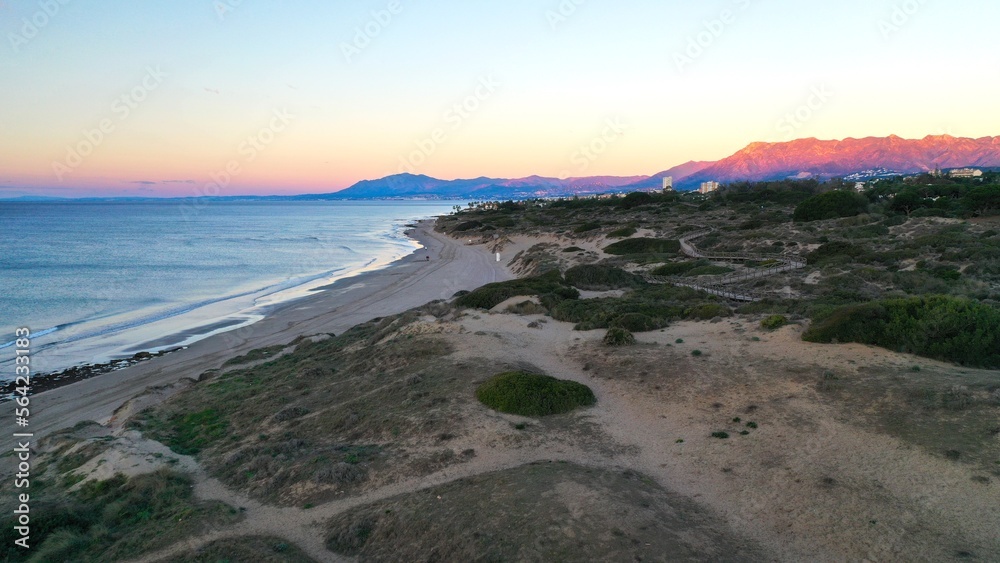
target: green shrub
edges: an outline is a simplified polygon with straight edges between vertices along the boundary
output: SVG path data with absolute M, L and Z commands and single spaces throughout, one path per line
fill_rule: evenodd
M 708 302 L 711 298 L 702 293 L 692 289 L 665 285 L 648 285 L 628 293 L 621 297 L 580 300 L 563 300 L 550 308 L 553 318 L 560 321 L 577 323 L 576 330 L 591 330 L 611 327 L 616 319 L 628 314 L 635 313 L 651 318 L 654 324 L 651 330 L 667 326 L 671 321 L 683 318 L 684 314 L 691 306 Z
M 573 232 L 579 234 L 588 232 L 596 230 L 601 227 L 601 223 L 597 222 L 587 222 L 575 228 Z
M 810 265 L 819 265 L 833 260 L 840 257 L 855 258 L 865 253 L 864 249 L 850 243 L 839 241 L 833 241 L 822 245 L 807 256 L 807 263 Z
M 619 229 L 612 231 L 606 236 L 609 238 L 627 238 L 633 236 L 637 231 L 637 229 L 633 227 L 624 227 Z
M 1000 309 L 971 300 L 942 296 L 887 300 L 844 307 L 836 310 L 824 320 L 815 323 L 803 335 L 803 339 L 812 342 L 855 342 L 874 345 L 894 350 L 976 367 L 991 368 L 1000 367 Z
M 641 313 L 627 313 L 611 321 L 610 325 L 614 328 L 621 328 L 633 332 L 647 332 L 662 328 L 662 325 L 652 318 Z
M 660 276 L 672 276 L 683 275 L 698 267 L 710 265 L 708 261 L 685 261 L 683 262 L 676 262 L 665 264 L 656 268 L 650 272 L 650 274 Z
M 611 346 L 628 346 L 636 344 L 636 340 L 633 334 L 625 328 L 619 327 L 609 328 L 603 340 L 604 344 Z
M 630 238 L 614 243 L 604 248 L 604 253 L 615 255 L 646 254 L 656 254 L 677 253 L 680 249 L 679 241 L 675 240 L 643 238 Z
M 520 371 L 499 374 L 482 384 L 476 391 L 477 400 L 496 411 L 524 416 L 544 416 L 568 412 L 578 407 L 596 404 L 596 398 L 590 388 L 579 383 L 558 379 L 548 376 Z
M 0 537 L 5 543 L 0 549 L 0 559 L 7 561 L 105 561 L 134 559 L 138 555 L 176 541 L 187 535 L 200 532 L 211 521 L 221 522 L 228 519 L 221 504 L 197 502 L 193 494 L 193 482 L 187 476 L 161 469 L 156 472 L 127 478 L 119 474 L 107 480 L 87 482 L 71 493 L 60 489 L 37 489 L 32 482 L 31 541 L 31 555 L 27 558 L 13 542 L 18 535 L 14 530 L 14 518 L 4 522 Z
M 654 199 L 651 194 L 644 192 L 630 192 L 623 198 L 618 201 L 618 207 L 624 209 L 632 209 L 639 206 L 653 203 Z
M 935 277 L 947 281 L 955 281 L 961 279 L 962 274 L 955 266 L 940 265 L 934 267 L 929 270 L 929 273 Z
M 575 299 L 579 298 L 579 292 L 566 284 L 559 271 L 551 271 L 540 276 L 495 283 L 486 285 L 458 298 L 456 304 L 460 307 L 490 309 L 512 297 L 519 296 L 551 296 L 550 300 Z M 548 307 L 544 298 L 543 303 Z
M 468 221 L 458 224 L 454 229 L 455 232 L 465 232 L 482 227 L 484 225 L 478 221 Z
M 691 355 L 695 357 L 699 357 L 703 355 L 703 352 L 699 350 L 696 349 L 691 352 Z
M 828 192 L 811 197 L 799 204 L 794 211 L 793 218 L 796 222 L 805 222 L 855 216 L 864 212 L 867 208 L 868 202 L 866 198 L 854 192 L 837 190 Z
M 710 320 L 719 317 L 728 317 L 732 315 L 731 309 L 723 304 L 715 303 L 704 303 L 688 309 L 685 313 L 685 318 L 693 320 Z
M 772 315 L 762 320 L 760 324 L 762 328 L 770 330 L 775 330 L 788 324 L 788 319 L 782 315 Z
M 585 250 L 584 249 L 576 246 L 570 246 L 570 247 L 563 249 L 562 252 L 567 253 L 577 252 L 581 252 Z
M 187 455 L 196 455 L 202 449 L 225 436 L 229 426 L 228 421 L 224 416 L 214 409 L 209 408 L 198 412 L 174 416 L 168 419 L 168 435 L 162 440 L 165 444 L 178 454 Z
M 615 267 L 599 265 L 581 265 L 568 269 L 565 274 L 565 279 L 568 284 L 581 289 L 597 291 L 640 287 L 646 285 L 645 281 L 639 276 Z
M 722 431 L 717 431 L 719 432 L 713 432 L 710 437 L 721 439 L 728 439 L 730 435 L 726 432 Z

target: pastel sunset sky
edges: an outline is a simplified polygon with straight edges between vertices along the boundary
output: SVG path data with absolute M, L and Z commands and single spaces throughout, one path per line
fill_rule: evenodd
M 899 135 L 913 139 L 935 134 L 975 137 L 1000 134 L 1000 52 L 995 45 L 1000 3 L 983 0 L 842 0 L 836 3 L 783 0 L 377 0 L 373 1 L 177 0 L 1 0 L 0 91 L 0 197 L 24 195 L 81 196 L 106 195 L 197 196 L 215 181 L 218 195 L 320 193 L 406 170 L 442 178 L 653 174 L 689 160 L 716 160 L 755 141 Z M 581 159 L 583 146 L 602 148 Z

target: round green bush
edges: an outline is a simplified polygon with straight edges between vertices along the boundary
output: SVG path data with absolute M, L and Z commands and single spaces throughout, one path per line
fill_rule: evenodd
M 635 338 L 631 332 L 626 329 L 619 327 L 611 327 L 607 332 L 603 340 L 606 345 L 613 346 L 627 346 L 634 345 L 636 342 Z
M 582 384 L 538 374 L 520 371 L 499 374 L 480 385 L 476 393 L 477 399 L 485 405 L 495 410 L 506 413 L 534 417 L 565 413 L 582 406 L 589 406 L 596 403 L 596 398 L 590 388 Z
M 785 316 L 781 315 L 772 315 L 760 321 L 761 326 L 766 329 L 770 330 L 774 330 L 782 327 L 788 324 L 788 320 Z

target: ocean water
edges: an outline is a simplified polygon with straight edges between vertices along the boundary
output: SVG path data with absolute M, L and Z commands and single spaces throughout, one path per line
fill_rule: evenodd
M 450 212 L 452 204 L 439 202 L 210 202 L 194 206 L 171 201 L 149 203 L 54 203 L 0 202 L 0 381 L 13 379 L 12 355 L 15 328 L 25 326 L 32 330 L 33 372 L 46 372 L 133 355 L 136 351 L 165 349 L 190 343 L 211 333 L 238 328 L 259 320 L 269 307 L 358 272 L 379 268 L 420 248 L 404 234 L 406 223 Z

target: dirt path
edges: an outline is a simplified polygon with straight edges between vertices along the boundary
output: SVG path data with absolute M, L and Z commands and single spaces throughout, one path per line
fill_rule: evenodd
M 309 509 L 266 505 L 232 490 L 199 469 L 190 474 L 196 483 L 195 494 L 199 499 L 219 501 L 244 510 L 244 520 L 232 526 L 209 530 L 204 534 L 190 538 L 136 560 L 138 562 L 153 562 L 178 555 L 187 551 L 197 549 L 219 539 L 247 536 L 276 536 L 293 543 L 317 561 L 351 561 L 327 550 L 325 546 L 325 532 L 322 527 L 323 522 L 350 509 L 399 495 L 416 492 L 480 474 L 514 468 L 537 461 L 564 461 L 609 469 L 619 469 L 618 465 L 583 451 L 565 448 L 554 450 L 548 447 L 487 450 L 470 461 L 421 478 L 400 482 L 355 496 L 329 502 Z M 194 461 L 188 458 L 183 460 L 185 466 Z

